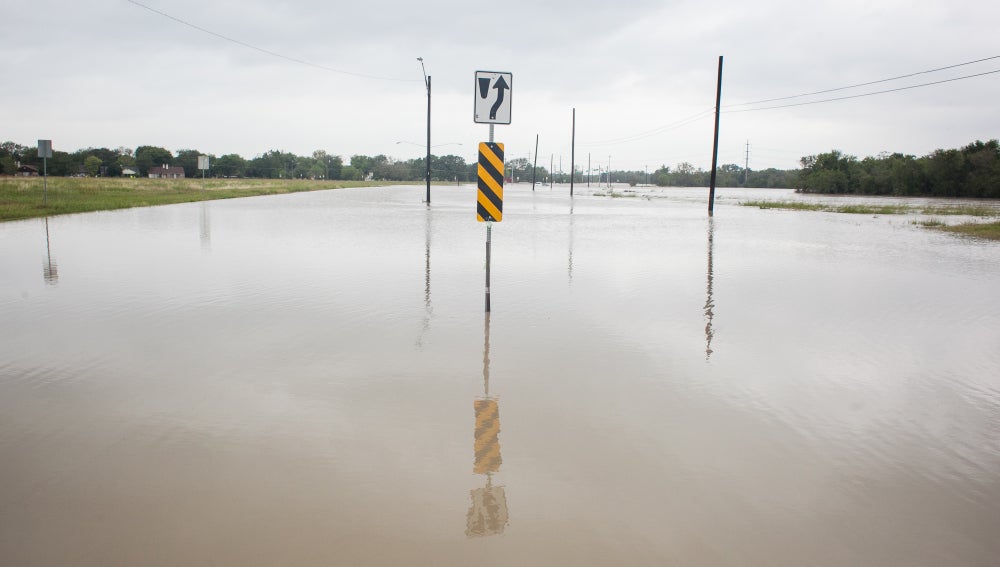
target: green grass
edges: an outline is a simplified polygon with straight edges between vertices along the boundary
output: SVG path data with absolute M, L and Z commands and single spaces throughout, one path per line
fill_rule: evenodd
M 740 205 L 768 209 L 804 210 L 852 214 L 886 215 L 901 214 L 949 215 L 957 215 L 981 217 L 995 217 L 1000 216 L 1000 209 L 985 206 L 959 205 L 916 207 L 904 204 L 896 205 L 870 205 L 860 204 L 838 205 L 823 203 L 818 203 L 791 201 L 744 201 Z
M 951 226 L 936 226 L 935 229 L 958 234 L 992 240 L 1000 240 L 1000 221 L 995 222 L 983 223 L 967 223 Z
M 210 200 L 354 187 L 385 185 L 386 183 L 343 181 L 242 179 L 174 179 L 78 178 L 48 178 L 46 199 L 42 177 L 7 177 L 0 179 L 0 221 L 5 221 L 64 214 Z

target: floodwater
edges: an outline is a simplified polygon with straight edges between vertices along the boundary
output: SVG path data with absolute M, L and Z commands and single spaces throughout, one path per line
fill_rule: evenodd
M 641 189 L 620 199 L 592 195 L 597 189 L 521 185 L 507 186 L 503 222 L 492 225 L 491 316 L 484 314 L 486 226 L 475 221 L 473 186 L 435 187 L 427 209 L 422 186 L 340 190 L 56 217 L 0 225 L 0 563 L 11 566 L 202 565 L 673 565 L 988 566 L 1000 559 L 1000 245 L 933 232 L 903 217 L 764 210 L 737 205 L 743 199 L 809 199 L 781 190 L 719 190 L 714 219 L 706 216 L 706 190 Z

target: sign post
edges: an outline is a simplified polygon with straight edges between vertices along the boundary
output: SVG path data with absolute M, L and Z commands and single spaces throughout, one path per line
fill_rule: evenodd
M 199 155 L 197 159 L 198 163 L 198 169 L 202 170 L 202 174 L 203 180 L 205 177 L 205 173 L 209 168 L 209 157 L 206 155 Z
M 474 123 L 489 125 L 489 141 L 479 144 L 477 208 L 477 220 L 487 223 L 485 307 L 487 313 L 491 312 L 490 295 L 491 245 L 492 223 L 502 221 L 503 184 L 505 171 L 503 143 L 494 143 L 494 125 L 498 124 L 507 125 L 511 124 L 512 72 L 476 71 L 474 89 Z
M 47 159 L 52 157 L 52 149 L 51 140 L 40 140 L 38 142 L 38 157 L 43 158 L 43 204 L 47 206 Z

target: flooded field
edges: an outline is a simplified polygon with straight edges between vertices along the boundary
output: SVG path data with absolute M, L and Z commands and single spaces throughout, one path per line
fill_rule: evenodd
M 996 565 L 1000 551 L 1000 246 L 914 226 L 912 217 L 769 210 L 738 206 L 743 199 L 810 199 L 784 190 L 719 190 L 714 219 L 706 217 L 706 190 L 641 189 L 618 198 L 594 196 L 597 189 L 521 185 L 506 187 L 503 222 L 492 226 L 491 315 L 484 314 L 485 225 L 475 222 L 474 187 L 434 187 L 432 207 L 422 204 L 423 186 L 341 190 L 126 210 L 0 224 L 0 564 L 21 566 L 188 565 Z

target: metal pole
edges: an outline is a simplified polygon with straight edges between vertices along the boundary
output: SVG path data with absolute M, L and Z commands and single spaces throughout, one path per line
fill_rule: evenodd
M 554 180 L 554 154 L 550 154 L 550 189 L 552 188 Z
M 572 115 L 572 124 L 571 147 L 571 165 L 570 188 L 570 195 L 573 196 L 574 188 L 575 166 L 575 108 L 573 108 Z
M 426 167 L 426 202 L 429 206 L 431 202 L 431 194 L 430 190 L 431 184 L 431 77 L 429 74 L 426 81 L 427 95 L 427 144 Z
M 708 208 L 708 214 L 712 217 L 714 210 L 714 200 L 716 184 L 717 162 L 718 153 L 719 133 L 721 93 L 721 88 L 723 65 L 723 56 L 719 56 L 718 63 L 717 96 L 716 95 L 715 115 L 714 138 L 712 160 L 712 168 L 710 178 L 710 190 Z
M 43 205 L 47 205 L 47 158 L 43 157 Z
M 532 190 L 535 190 L 536 177 L 537 167 L 538 147 L 538 143 L 539 137 L 536 133 L 536 144 L 535 148 L 534 161 L 532 175 Z
M 486 269 L 485 292 L 485 312 L 489 313 L 491 311 L 490 296 L 490 280 L 491 258 L 491 228 L 492 222 L 487 221 L 486 258 Z
M 592 154 L 588 153 L 588 171 L 587 182 L 587 186 L 590 187 L 591 175 L 591 155 Z
M 611 181 L 611 157 L 609 154 L 608 159 L 608 170 L 607 174 L 608 178 L 608 187 L 610 190 L 612 186 Z

